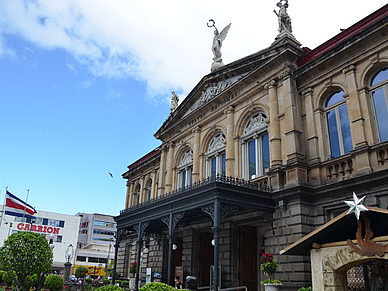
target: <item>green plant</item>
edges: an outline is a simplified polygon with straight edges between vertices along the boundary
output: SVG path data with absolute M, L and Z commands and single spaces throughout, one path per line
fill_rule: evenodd
M 91 284 L 93 281 L 93 279 L 91 278 L 86 278 L 85 281 L 87 284 Z
M 104 285 L 106 285 L 110 284 L 111 281 L 107 278 L 103 278 L 102 281 Z
M 302 287 L 297 290 L 298 291 L 312 291 L 312 287 L 310 286 L 308 287 Z
M 50 289 L 50 291 L 57 291 L 62 289 L 63 287 L 63 279 L 60 275 L 56 275 L 52 274 L 47 277 L 44 283 L 44 288 Z
M 141 289 L 140 287 L 140 291 L 171 291 L 175 290 L 175 288 L 171 286 L 164 283 L 158 282 L 152 282 L 145 284 Z
M 84 278 L 86 277 L 88 273 L 88 269 L 85 267 L 81 266 L 77 268 L 75 272 L 75 276 L 78 278 Z
M 120 284 L 120 287 L 129 287 L 129 281 L 123 280 L 122 280 Z
M 53 253 L 47 241 L 41 234 L 34 232 L 29 232 L 21 231 L 12 234 L 5 240 L 3 245 L 0 250 L 0 269 L 5 270 L 12 281 L 15 283 L 16 291 L 21 291 L 26 289 L 26 280 L 28 276 L 35 274 L 46 273 L 51 271 Z
M 138 263 L 134 262 L 132 264 L 131 262 L 130 271 L 129 272 L 133 274 L 135 274 L 137 269 L 137 264 Z
M 277 280 L 275 280 L 273 276 L 275 271 L 277 270 L 278 266 L 277 262 L 273 259 L 273 254 L 269 253 L 262 253 L 261 256 L 261 261 L 260 270 L 264 272 L 269 278 L 261 281 L 261 284 L 272 284 L 281 285 L 282 283 L 281 281 Z
M 26 285 L 27 289 L 29 289 L 30 290 L 35 288 L 36 289 L 38 288 L 38 284 L 39 278 L 38 274 L 34 274 L 29 276 L 26 278 Z
M 93 291 L 94 289 L 92 285 L 87 285 L 83 287 L 83 291 Z
M 115 285 L 105 285 L 107 286 L 103 286 L 96 289 L 96 290 L 101 291 L 124 291 L 126 290 Z

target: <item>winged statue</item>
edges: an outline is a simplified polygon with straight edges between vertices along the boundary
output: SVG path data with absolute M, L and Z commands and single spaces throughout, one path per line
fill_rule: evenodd
M 213 20 L 209 20 L 209 22 L 212 21 L 213 23 L 212 27 L 214 27 L 215 28 L 213 41 L 212 50 L 214 56 L 213 60 L 215 61 L 213 62 L 222 62 L 221 55 L 222 57 L 221 48 L 222 44 L 225 39 L 228 32 L 230 28 L 231 24 L 227 25 L 219 34 L 218 29 L 217 29 Z

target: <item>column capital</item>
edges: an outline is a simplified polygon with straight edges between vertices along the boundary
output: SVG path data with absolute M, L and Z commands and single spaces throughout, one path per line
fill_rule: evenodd
M 274 79 L 268 82 L 264 85 L 264 89 L 270 89 L 276 87 L 277 83 L 278 82 Z
M 235 107 L 233 106 L 228 106 L 224 111 L 225 114 L 234 113 L 235 111 Z
M 314 88 L 309 87 L 305 89 L 300 93 L 303 95 L 312 95 L 314 90 L 312 89 Z
M 345 74 L 354 73 L 356 69 L 356 66 L 352 64 L 348 66 L 343 69 L 342 72 L 343 73 Z
M 278 75 L 278 79 L 281 80 L 283 80 L 289 77 L 294 77 L 293 70 L 294 69 L 290 66 L 287 66 L 285 70 Z
M 196 126 L 196 127 L 192 129 L 192 133 L 200 133 L 202 129 L 201 126 Z

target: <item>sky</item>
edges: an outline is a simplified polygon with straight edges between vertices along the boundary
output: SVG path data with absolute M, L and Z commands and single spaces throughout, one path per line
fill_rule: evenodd
M 231 22 L 231 27 L 222 46 L 222 57 L 225 65 L 270 46 L 277 34 L 276 0 L 234 1 L 213 1 L 101 0 L 0 0 L 0 205 L 5 197 L 5 186 L 13 194 L 26 201 L 29 188 L 28 203 L 40 210 L 73 215 L 80 212 L 116 215 L 125 207 L 126 181 L 121 176 L 129 165 L 161 144 L 153 135 L 169 115 L 171 91 L 175 91 L 182 101 L 203 76 L 209 73 L 213 55 L 211 49 L 214 29 L 207 26 L 209 19 L 213 19 L 219 31 Z M 323 1 L 289 0 L 288 12 L 292 22 L 293 35 L 302 45 L 313 49 L 386 4 L 386 0 L 360 1 Z

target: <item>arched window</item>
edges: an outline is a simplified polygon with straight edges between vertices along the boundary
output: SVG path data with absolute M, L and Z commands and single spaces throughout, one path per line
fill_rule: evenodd
M 262 112 L 258 112 L 251 116 L 246 125 L 242 137 L 242 153 L 243 169 L 242 173 L 244 179 L 253 179 L 257 177 L 265 174 L 265 169 L 270 168 L 269 147 L 269 143 L 266 120 L 267 120 L 267 116 Z
M 147 191 L 147 201 L 150 201 L 152 196 L 152 180 L 150 180 L 148 184 Z
M 370 86 L 371 86 L 372 98 L 374 106 L 378 132 L 379 141 L 383 142 L 388 140 L 388 112 L 387 108 L 388 100 L 388 68 L 384 68 L 375 74 L 375 75 L 372 79 Z
M 210 176 L 215 177 L 217 174 L 224 175 L 226 174 L 226 166 L 225 143 L 226 138 L 224 134 L 218 132 L 212 139 L 209 144 L 206 154 L 206 172 L 208 177 Z
M 346 99 L 343 97 L 344 93 L 343 91 L 336 91 L 330 95 L 326 102 L 325 109 L 330 147 L 330 153 L 331 157 L 337 157 L 350 152 L 353 148 L 347 108 Z
M 192 184 L 192 173 L 193 153 L 191 149 L 187 149 L 183 154 L 180 159 L 180 160 L 178 168 L 178 188 L 183 188 Z

